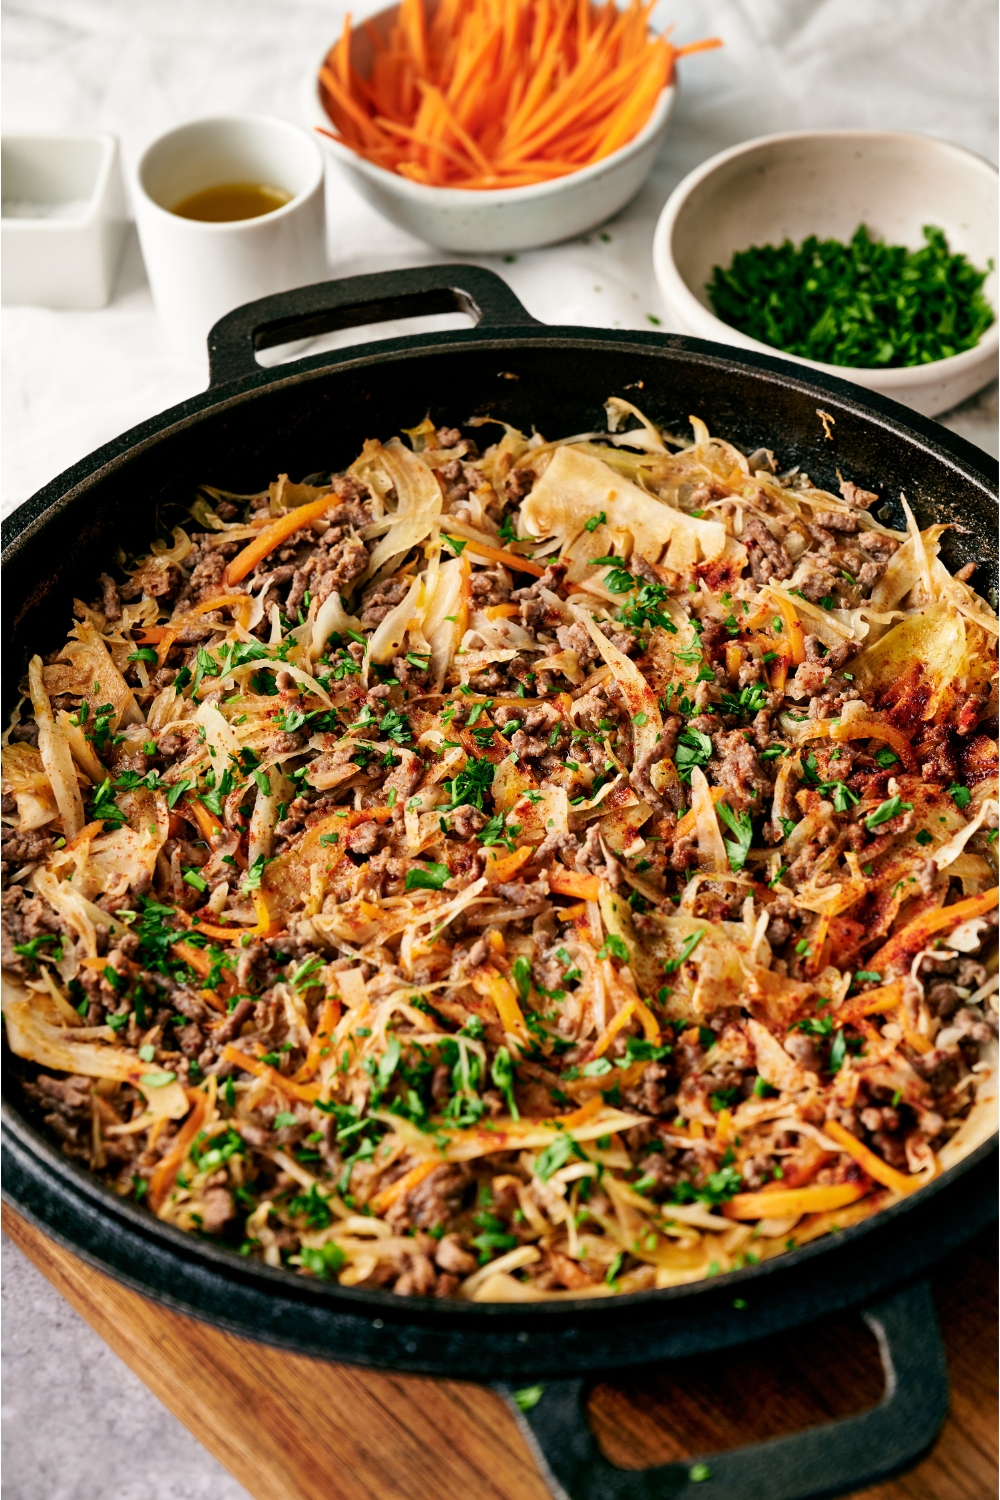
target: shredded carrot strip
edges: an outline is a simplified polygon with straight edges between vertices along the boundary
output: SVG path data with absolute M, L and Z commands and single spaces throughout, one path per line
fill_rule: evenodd
M 465 545 L 473 555 L 501 563 L 510 570 L 528 573 L 540 578 L 544 574 L 545 568 L 532 560 L 521 557 L 509 551 L 491 547 L 474 540 L 468 540 Z
M 218 609 L 228 607 L 250 609 L 252 602 L 246 594 L 224 594 L 191 606 L 183 615 L 164 627 L 146 627 L 142 633 L 144 641 L 157 645 L 158 663 L 162 665 L 177 637 L 191 618 Z
M 277 1070 L 259 1059 L 249 1056 L 234 1046 L 226 1045 L 223 1055 L 226 1059 L 241 1069 L 268 1080 L 275 1088 L 292 1098 L 311 1103 L 319 1096 L 320 1084 L 303 1084 L 284 1076 Z
M 635 1012 L 638 1017 L 643 1028 L 645 1039 L 655 1044 L 659 1044 L 661 1037 L 660 1026 L 652 1012 L 643 1000 L 637 998 Z
M 696 818 L 693 809 L 685 813 L 676 826 L 674 836 L 675 840 L 693 833 L 696 826 Z M 710 792 L 714 805 L 723 800 L 729 793 L 727 787 L 711 787 Z
M 871 1178 L 894 1191 L 905 1195 L 914 1191 L 929 1180 L 927 1175 L 908 1176 L 891 1167 L 880 1157 L 861 1142 L 836 1120 L 827 1120 L 824 1126 L 824 1132 L 858 1163 Z
M 995 887 L 978 896 L 971 897 L 951 905 L 923 913 L 889 939 L 867 962 L 872 969 L 881 974 L 889 970 L 908 968 L 913 958 L 935 933 L 947 928 L 953 928 L 968 920 L 982 915 L 997 905 L 1000 887 Z
M 839 1027 L 853 1023 L 862 1017 L 890 1012 L 901 1003 L 903 987 L 902 980 L 898 980 L 866 992 L 845 1003 L 833 1016 L 834 1026 Z
M 325 1049 L 329 1049 L 332 1033 L 341 1015 L 341 1003 L 339 999 L 327 998 L 322 1005 L 314 1034 L 311 1038 L 305 1061 L 292 1077 L 294 1082 L 304 1082 L 311 1078 L 318 1068 Z
M 737 1194 L 721 1207 L 724 1217 L 740 1220 L 753 1220 L 767 1218 L 779 1218 L 838 1209 L 863 1198 L 870 1189 L 869 1185 L 858 1183 L 847 1183 L 838 1185 L 817 1185 L 771 1192 L 763 1191 Z
M 563 869 L 558 869 L 549 874 L 549 886 L 553 893 L 574 897 L 587 901 L 596 901 L 599 896 L 600 884 L 598 876 L 589 876 Z
M 604 1107 L 604 1101 L 602 1096 L 598 1094 L 572 1113 L 560 1116 L 550 1120 L 539 1121 L 540 1124 L 554 1124 L 564 1131 L 579 1127 L 587 1122 Z
M 149 1202 L 154 1212 L 159 1212 L 196 1135 L 201 1128 L 207 1113 L 208 1102 L 204 1094 L 197 1090 L 185 1090 L 192 1110 L 177 1136 L 173 1150 L 158 1164 L 149 1181 Z
M 180 908 L 174 908 L 174 913 L 184 925 L 206 936 L 223 941 L 234 941 L 247 937 L 271 935 L 272 924 L 263 895 L 260 891 L 256 891 L 251 894 L 259 921 L 252 927 L 224 927 L 208 924 L 200 920 L 196 922 L 192 916 Z
M 503 857 L 488 860 L 484 872 L 489 882 L 494 883 L 509 881 L 517 870 L 533 856 L 534 848 L 530 845 L 526 845 Z
M 637 1000 L 629 1000 L 620 1008 L 590 1049 L 589 1057 L 595 1059 L 601 1056 L 616 1036 L 631 1019 L 635 1012 Z
M 496 1008 L 503 1028 L 527 1045 L 530 1039 L 527 1027 L 513 988 L 507 979 L 491 966 L 487 966 L 472 979 L 474 989 L 492 1000 Z
M 335 498 L 331 493 L 311 502 L 293 509 L 263 529 L 259 536 L 253 539 L 228 565 L 223 576 L 223 583 L 230 586 L 243 578 L 263 559 L 291 534 L 323 515 L 334 502 Z
M 529 185 L 580 170 L 628 144 L 646 126 L 664 89 L 672 83 L 677 58 L 722 45 L 717 37 L 675 48 L 666 35 L 656 37 L 647 29 L 652 5 L 633 0 L 620 13 L 612 2 L 600 8 L 583 0 L 445 0 L 429 19 L 424 0 L 403 0 L 385 35 L 370 20 L 361 24 L 374 49 L 367 78 L 352 67 L 350 16 L 319 72 L 320 96 L 336 133 L 322 131 L 382 167 L 421 184 L 476 189 Z
M 220 821 L 199 799 L 187 797 L 184 801 L 192 813 L 204 838 L 211 843 L 212 838 L 224 830 Z
M 797 666 L 805 661 L 805 647 L 803 630 L 793 606 L 782 595 L 772 594 L 771 597 L 785 625 L 785 638 L 791 653 L 791 662 Z
M 437 1160 L 427 1160 L 419 1163 L 371 1199 L 368 1206 L 376 1216 L 380 1216 L 396 1201 L 404 1196 L 439 1167 L 442 1163 Z

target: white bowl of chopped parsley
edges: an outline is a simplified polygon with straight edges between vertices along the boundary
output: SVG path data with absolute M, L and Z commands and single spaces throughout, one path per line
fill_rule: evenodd
M 680 182 L 663 209 L 654 240 L 654 266 L 662 292 L 679 331 L 765 353 L 775 353 L 860 384 L 932 417 L 956 405 L 996 377 L 1000 344 L 996 260 L 998 200 L 996 167 L 947 141 L 899 132 L 832 130 L 776 134 L 748 142 L 712 157 Z

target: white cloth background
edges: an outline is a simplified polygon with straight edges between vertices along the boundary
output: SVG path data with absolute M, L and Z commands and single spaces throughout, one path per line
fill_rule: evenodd
M 645 189 L 599 237 L 520 255 L 513 264 L 488 256 L 481 262 L 501 271 L 533 314 L 546 322 L 645 328 L 664 312 L 652 272 L 650 246 L 655 219 L 671 188 L 698 162 L 739 140 L 779 129 L 854 125 L 918 130 L 938 134 L 995 160 L 995 7 L 991 0 L 690 0 L 661 0 L 654 19 L 675 22 L 678 41 L 720 34 L 726 47 L 681 63 L 679 102 L 657 165 Z M 118 134 L 128 172 L 149 140 L 187 117 L 236 109 L 266 111 L 299 121 L 303 78 L 340 28 L 342 0 L 29 0 L 5 8 L 3 79 L 4 125 L 19 129 L 101 129 Z M 134 235 L 130 240 L 113 304 L 98 312 L 57 312 L 33 308 L 3 309 L 3 506 L 7 510 L 100 443 L 205 386 L 205 369 L 172 356 L 154 314 Z M 448 259 L 380 219 L 331 164 L 328 187 L 329 257 L 333 276 Z M 984 415 L 958 418 L 975 441 L 992 446 L 991 407 Z
M 545 322 L 645 329 L 664 314 L 649 259 L 653 227 L 665 197 L 687 171 L 721 148 L 773 130 L 849 125 L 921 131 L 946 138 L 995 160 L 996 7 L 988 0 L 660 0 L 654 23 L 674 22 L 679 43 L 718 33 L 726 47 L 682 63 L 680 100 L 654 173 L 641 195 L 599 236 L 520 256 L 512 264 L 490 256 L 480 262 L 500 271 L 533 314 Z M 3 111 L 5 129 L 103 129 L 119 136 L 127 172 L 151 138 L 189 117 L 251 109 L 298 120 L 303 77 L 341 28 L 344 0 L 12 0 L 4 8 Z M 20 1256 L 7 1248 L 6 1422 L 7 1493 L 15 1500 L 91 1500 L 97 1493 L 133 1500 L 237 1500 L 245 1492 L 185 1433 Z M 204 387 L 206 370 L 170 355 L 154 314 L 135 235 L 131 236 L 112 305 L 98 312 L 55 312 L 33 308 L 3 308 L 3 507 L 6 512 L 98 444 Z M 380 220 L 331 166 L 328 184 L 329 257 L 332 276 L 429 263 L 446 258 Z M 948 417 L 947 424 L 996 452 L 996 386 Z

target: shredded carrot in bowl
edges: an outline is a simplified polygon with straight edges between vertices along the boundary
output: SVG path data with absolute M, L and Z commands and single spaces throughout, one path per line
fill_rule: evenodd
M 667 34 L 651 35 L 647 24 L 653 5 L 634 0 L 622 11 L 610 0 L 601 8 L 582 0 L 442 0 L 428 8 L 422 0 L 405 0 L 396 8 L 352 31 L 350 15 L 319 73 L 320 96 L 337 133 L 324 132 L 375 164 L 418 183 L 475 190 L 528 186 L 579 171 L 627 145 L 646 126 L 680 56 L 722 45 L 718 37 L 675 48 Z

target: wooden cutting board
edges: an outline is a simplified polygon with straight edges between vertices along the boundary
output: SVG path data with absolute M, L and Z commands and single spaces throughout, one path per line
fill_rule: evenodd
M 257 1500 L 551 1500 L 505 1403 L 489 1390 L 462 1382 L 389 1375 L 321 1362 L 248 1342 L 163 1309 L 92 1270 L 5 1208 L 3 1229 L 124 1361 Z M 609 1459 L 626 1467 L 643 1467 L 718 1448 L 737 1446 L 863 1410 L 877 1401 L 883 1385 L 875 1341 L 858 1318 L 837 1318 L 801 1335 L 786 1335 L 742 1351 L 685 1361 L 652 1378 L 615 1380 L 595 1388 L 590 1419 Z M 952 1381 L 952 1411 L 936 1449 L 912 1473 L 863 1492 L 865 1500 L 991 1500 L 997 1493 L 996 1235 L 991 1231 L 942 1266 L 933 1282 Z

